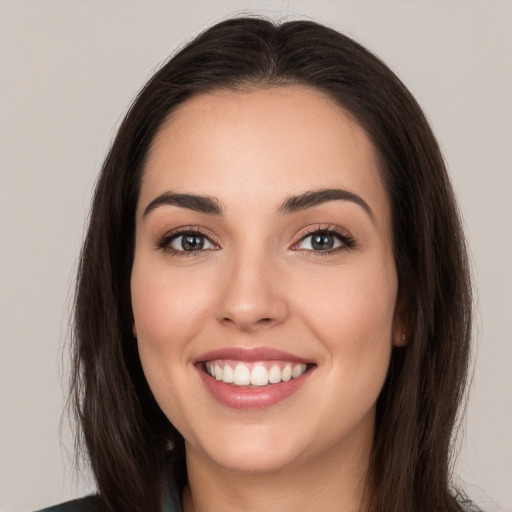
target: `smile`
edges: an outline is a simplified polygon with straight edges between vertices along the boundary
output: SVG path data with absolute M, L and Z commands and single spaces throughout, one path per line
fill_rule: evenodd
M 214 399 L 223 405 L 237 409 L 261 409 L 275 405 L 296 393 L 306 383 L 316 366 L 313 362 L 273 349 L 261 347 L 262 348 L 233 348 L 216 350 L 200 356 L 195 362 L 195 366 L 204 385 Z
M 205 363 L 206 372 L 217 380 L 236 386 L 264 386 L 277 384 L 282 382 L 286 382 L 293 378 L 297 378 L 306 372 L 308 365 L 304 363 L 297 363 L 282 361 L 263 361 L 251 363 L 229 360 L 218 360 L 214 361 L 209 361 Z

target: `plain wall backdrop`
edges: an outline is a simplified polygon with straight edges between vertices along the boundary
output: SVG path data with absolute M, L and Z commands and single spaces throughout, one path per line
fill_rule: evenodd
M 347 33 L 376 53 L 398 74 L 423 106 L 444 151 L 463 214 L 471 250 L 477 294 L 475 332 L 477 358 L 457 472 L 471 496 L 481 502 L 486 510 L 512 511 L 512 17 L 512 3 L 508 0 L 386 0 L 380 1 L 308 0 L 270 1 L 205 0 L 169 1 L 0 0 L 0 411 L 0 510 L 13 512 L 34 509 L 83 494 L 95 487 L 87 473 L 75 480 L 72 475 L 73 447 L 66 422 L 60 434 L 60 417 L 65 401 L 69 336 L 68 321 L 74 272 L 95 179 L 118 123 L 137 91 L 176 46 L 211 24 L 235 13 L 260 13 L 276 18 L 312 18 Z

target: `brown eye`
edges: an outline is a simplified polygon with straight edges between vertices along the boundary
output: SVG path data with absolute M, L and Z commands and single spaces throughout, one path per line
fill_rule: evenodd
M 201 234 L 195 233 L 185 233 L 175 237 L 170 241 L 168 245 L 172 250 L 182 252 L 192 252 L 204 250 L 214 249 L 215 247 L 213 243 L 205 236 Z
M 298 246 L 299 250 L 300 249 L 315 251 L 326 251 L 334 249 L 341 247 L 344 243 L 339 236 L 333 233 L 319 231 L 311 234 L 303 238 Z
M 314 250 L 326 250 L 334 248 L 335 239 L 333 235 L 321 233 L 317 234 L 313 235 L 312 234 L 311 245 Z

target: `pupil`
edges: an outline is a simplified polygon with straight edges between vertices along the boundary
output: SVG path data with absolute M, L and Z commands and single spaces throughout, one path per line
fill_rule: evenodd
M 196 235 L 184 235 L 182 241 L 182 248 L 186 251 L 191 251 L 198 250 L 202 249 L 204 244 L 204 240 L 202 236 Z
M 332 235 L 327 234 L 317 234 L 313 236 L 312 245 L 313 249 L 322 250 L 327 250 L 332 248 L 334 244 L 334 240 Z

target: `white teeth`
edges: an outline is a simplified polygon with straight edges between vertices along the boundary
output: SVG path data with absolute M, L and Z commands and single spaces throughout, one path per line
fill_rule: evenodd
M 249 369 L 245 365 L 241 364 L 237 364 L 234 371 L 234 384 L 240 386 L 249 385 L 251 380 L 251 373 Z
M 226 383 L 233 383 L 234 381 L 234 372 L 231 366 L 227 364 L 224 366 L 223 373 L 223 381 Z
M 257 386 L 265 386 L 269 384 L 276 384 L 280 382 L 286 382 L 293 378 L 299 378 L 307 369 L 307 365 L 303 363 L 294 365 L 288 363 L 281 369 L 280 365 L 274 363 L 269 370 L 261 363 L 254 364 L 251 369 L 243 363 L 237 363 L 233 371 L 232 365 L 226 363 L 221 367 L 222 361 L 218 362 L 210 362 L 206 363 L 206 372 L 216 380 L 234 384 L 236 386 L 246 386 L 250 385 Z
M 282 379 L 282 373 L 278 365 L 273 365 L 270 369 L 268 373 L 268 382 L 273 383 L 271 384 L 279 383 Z
M 289 381 L 292 377 L 292 367 L 288 363 L 282 371 L 282 380 L 286 382 L 287 381 Z
M 251 384 L 257 386 L 264 386 L 268 384 L 268 370 L 264 366 L 260 365 L 255 365 L 251 372 Z
M 298 365 L 294 366 L 292 373 L 292 377 L 295 378 L 299 377 L 301 375 L 305 372 L 306 368 L 306 365 L 304 364 L 296 364 Z

